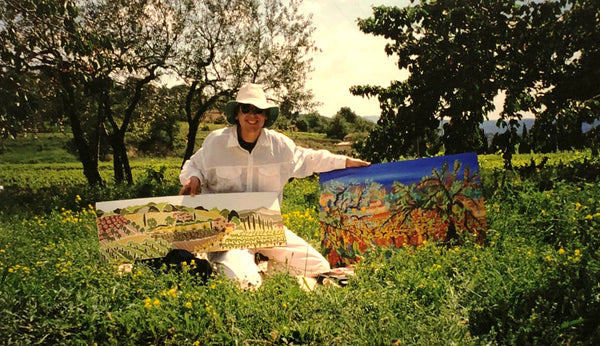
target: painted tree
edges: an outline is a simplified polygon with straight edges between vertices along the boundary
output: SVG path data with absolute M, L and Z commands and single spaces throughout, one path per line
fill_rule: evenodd
M 481 184 L 478 172 L 472 171 L 468 166 L 463 169 L 462 180 L 459 175 L 462 163 L 456 160 L 451 170 L 449 165 L 446 161 L 439 170 L 433 168 L 431 176 L 423 178 L 415 188 L 415 192 L 421 201 L 420 208 L 433 211 L 442 216 L 450 223 L 446 233 L 445 242 L 460 242 L 462 233 L 467 232 L 482 236 L 486 226 L 484 222 L 474 214 L 474 207 L 479 205 Z

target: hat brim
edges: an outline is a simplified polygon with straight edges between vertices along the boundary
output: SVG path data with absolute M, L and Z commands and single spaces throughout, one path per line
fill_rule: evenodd
M 258 108 L 266 110 L 267 119 L 265 122 L 264 127 L 270 127 L 274 123 L 278 116 L 279 112 L 279 108 L 275 106 L 274 108 L 273 106 L 266 108 L 262 108 L 261 105 L 258 105 L 251 102 L 243 102 L 248 104 L 252 104 Z M 236 118 L 237 114 L 235 114 L 235 109 L 239 102 L 231 100 L 227 103 L 225 107 L 225 114 L 227 119 L 230 124 L 236 124 Z

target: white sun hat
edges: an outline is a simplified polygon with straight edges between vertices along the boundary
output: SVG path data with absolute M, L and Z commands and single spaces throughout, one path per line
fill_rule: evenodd
M 236 119 L 235 109 L 238 104 L 250 104 L 260 109 L 266 110 L 267 119 L 265 122 L 264 127 L 268 127 L 272 125 L 278 116 L 279 112 L 278 106 L 269 102 L 268 101 L 264 92 L 262 85 L 250 83 L 247 83 L 240 88 L 235 101 L 229 101 L 225 108 L 225 114 L 228 121 L 232 124 L 236 123 Z

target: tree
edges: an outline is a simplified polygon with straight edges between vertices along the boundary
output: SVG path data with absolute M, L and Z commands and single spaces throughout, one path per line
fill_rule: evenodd
M 21 73 L 9 68 L 5 68 L 0 75 L 0 139 L 14 138 L 23 133 L 36 133 L 45 129 L 47 123 L 57 124 L 61 124 L 61 117 L 56 115 L 61 113 L 60 106 L 56 100 L 56 94 L 55 90 L 45 88 L 45 81 L 40 79 L 34 74 L 27 72 Z
M 600 13 L 600 2 L 591 0 L 565 0 L 554 2 L 552 7 L 546 6 L 546 12 L 536 12 L 534 19 L 538 22 L 544 21 L 545 28 L 543 42 L 549 48 L 545 62 L 546 76 L 543 82 L 543 91 L 536 95 L 544 109 L 536 115 L 535 127 L 530 130 L 537 140 L 546 139 L 549 143 L 537 143 L 545 150 L 563 150 L 582 147 L 585 142 L 581 127 L 584 122 L 591 123 L 600 118 L 600 86 L 598 82 L 600 75 L 600 17 L 596 14 Z
M 99 65 L 98 50 L 107 47 L 106 42 L 97 32 L 88 32 L 83 29 L 79 9 L 73 1 L 32 0 L 16 1 L 3 0 L 0 4 L 0 56 L 3 76 L 27 73 L 31 78 L 50 84 L 56 88 L 56 97 L 62 105 L 62 112 L 69 121 L 73 135 L 73 140 L 77 148 L 86 178 L 90 184 L 99 184 L 103 182 L 99 174 L 96 150 L 97 136 L 86 137 L 81 117 L 87 111 L 87 105 L 83 102 L 86 83 L 90 81 L 89 69 Z M 15 94 L 18 98 L 22 94 Z
M 61 102 L 61 112 L 68 120 L 73 136 L 73 140 L 89 184 L 103 184 L 98 169 L 98 155 L 102 137 L 107 135 L 113 149 L 115 177 L 117 181 L 127 180 L 131 184 L 132 178 L 124 142 L 125 135 L 141 97 L 144 86 L 157 77 L 161 68 L 165 67 L 180 29 L 178 16 L 186 9 L 174 7 L 172 2 L 148 0 L 127 1 L 110 0 L 93 2 L 37 0 L 14 1 L 4 0 L 0 4 L 0 39 L 2 46 L 0 53 L 3 74 L 28 73 L 34 78 L 49 84 L 56 89 L 56 98 Z M 114 98 L 120 98 L 124 103 L 115 103 Z
M 190 128 L 187 137 L 187 145 L 183 160 L 187 160 L 195 151 L 195 139 L 201 117 L 207 110 L 220 108 L 224 102 L 233 97 L 244 82 L 262 83 L 272 101 L 281 105 L 281 118 L 291 118 L 296 110 L 311 108 L 312 93 L 304 90 L 304 85 L 311 60 L 307 54 L 315 49 L 311 36 L 313 29 L 310 19 L 301 14 L 298 9 L 299 1 L 295 0 L 284 2 L 280 0 L 232 0 L 222 1 L 212 0 L 195 3 L 185 34 L 185 46 L 179 47 L 180 66 L 179 74 L 189 88 L 185 102 L 186 118 Z
M 111 49 L 104 52 L 102 61 L 104 72 L 94 79 L 92 93 L 97 101 L 99 122 L 103 133 L 108 139 L 113 151 L 114 178 L 116 182 L 126 181 L 132 185 L 133 180 L 125 143 L 125 135 L 130 129 L 130 125 L 136 115 L 136 110 L 142 99 L 144 89 L 152 82 L 158 79 L 162 70 L 168 67 L 175 53 L 174 47 L 177 43 L 183 30 L 184 19 L 191 9 L 184 3 L 176 1 L 140 0 L 126 2 L 128 6 L 123 6 L 121 1 L 109 0 L 85 7 L 89 30 L 101 31 L 110 41 Z M 115 98 L 121 99 L 119 103 L 114 102 Z
M 336 139 L 344 139 L 348 134 L 353 133 L 367 132 L 375 126 L 369 121 L 360 117 L 348 107 L 342 107 L 331 120 L 326 131 L 328 137 Z
M 329 122 L 328 118 L 322 116 L 317 113 L 310 113 L 304 116 L 307 123 L 307 131 L 310 132 L 322 133 L 326 133 Z
M 443 140 L 447 153 L 477 149 L 480 142 L 478 127 L 495 107 L 493 100 L 500 93 L 506 96 L 498 124 L 509 128 L 509 134 L 517 130 L 511 129 L 526 112 L 540 113 L 544 108 L 554 116 L 559 116 L 565 108 L 572 108 L 573 104 L 580 105 L 578 114 L 593 114 L 599 96 L 597 83 L 598 61 L 598 3 L 593 1 L 565 0 L 538 2 L 466 0 L 468 1 L 424 1 L 402 8 L 380 6 L 373 9 L 373 17 L 359 20 L 359 27 L 363 32 L 382 36 L 390 40 L 385 50 L 388 55 L 397 55 L 399 69 L 408 69 L 410 76 L 405 82 L 391 82 L 390 87 L 356 86 L 351 88 L 352 94 L 369 97 L 378 97 L 381 108 L 380 123 L 372 133 L 381 142 L 367 141 L 364 152 L 378 153 L 389 159 L 394 158 L 394 153 L 408 151 L 418 155 L 426 151 L 422 146 L 410 147 L 411 142 L 419 143 L 419 137 L 432 144 L 436 138 L 427 138 L 427 132 L 437 128 L 443 119 L 449 119 Z M 565 78 L 577 83 L 590 86 L 588 91 L 580 94 L 574 84 L 558 87 Z
M 348 108 L 342 108 L 332 119 L 326 132 L 328 137 L 336 139 L 343 139 L 350 131 L 350 125 L 346 117 L 348 115 L 352 115 L 357 116 Z
M 139 105 L 137 113 L 136 121 L 132 123 L 131 133 L 136 147 L 140 152 L 150 155 L 161 155 L 165 156 L 172 153 L 175 147 L 176 135 L 179 128 L 178 123 L 179 113 L 183 113 L 179 106 L 182 95 L 177 88 L 157 87 L 150 84 L 145 90 L 142 98 L 147 101 Z
M 374 17 L 358 21 L 360 29 L 366 33 L 383 36 L 394 41 L 386 46 L 386 53 L 398 55 L 398 67 L 410 70 L 408 81 L 391 83 L 390 88 L 352 87 L 354 95 L 378 96 L 382 107 L 382 117 L 398 125 L 393 127 L 403 131 L 397 135 L 407 137 L 401 151 L 406 151 L 406 145 L 415 141 L 413 154 L 420 156 L 428 151 L 418 143 L 423 139 L 429 143 L 435 135 L 426 133 L 439 127 L 441 121 L 445 118 L 450 119 L 444 132 L 460 136 L 463 141 L 450 140 L 446 135 L 443 139 L 447 152 L 464 151 L 464 139 L 478 135 L 478 128 L 488 112 L 494 109 L 493 99 L 501 88 L 497 81 L 501 65 L 500 56 L 496 53 L 506 41 L 509 20 L 514 10 L 509 2 L 494 2 L 470 0 L 461 2 L 453 1 L 423 1 L 416 5 L 404 8 L 374 7 Z M 481 140 L 468 140 L 477 146 Z

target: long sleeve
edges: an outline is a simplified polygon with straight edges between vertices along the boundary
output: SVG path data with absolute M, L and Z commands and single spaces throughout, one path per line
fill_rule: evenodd
M 315 150 L 296 146 L 294 142 L 286 136 L 273 130 L 264 129 L 251 153 L 241 147 L 238 142 L 235 127 L 213 131 L 205 140 L 201 149 L 192 156 L 184 165 L 179 177 L 182 184 L 186 183 L 191 176 L 197 176 L 202 184 L 202 193 L 257 192 L 273 191 L 278 193 L 281 202 L 284 186 L 290 178 L 302 178 L 317 172 L 322 172 L 345 168 L 347 156 L 333 154 L 326 150 Z
M 314 173 L 324 172 L 339 169 L 345 168 L 346 161 L 347 157 L 346 156 L 334 154 L 326 150 L 316 150 L 295 146 L 294 151 L 294 165 L 292 171 L 292 176 L 295 177 L 300 178 L 308 176 Z
M 201 168 L 198 163 L 202 161 L 201 158 L 202 153 L 199 151 L 189 159 L 185 162 L 179 175 L 179 179 L 182 185 L 186 184 L 187 181 L 193 176 L 198 177 L 201 183 L 204 184 L 205 178 Z

